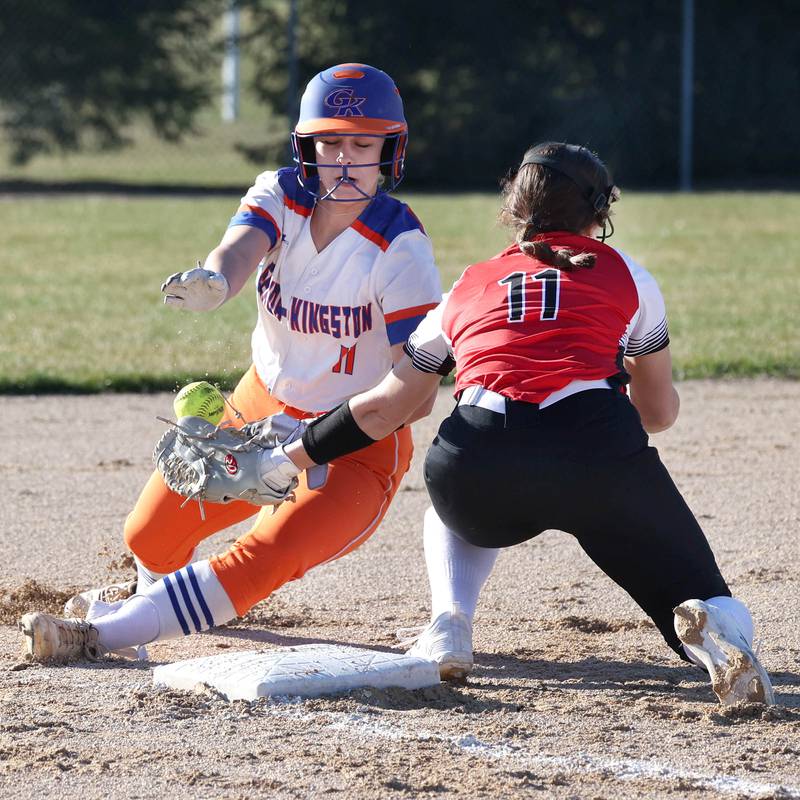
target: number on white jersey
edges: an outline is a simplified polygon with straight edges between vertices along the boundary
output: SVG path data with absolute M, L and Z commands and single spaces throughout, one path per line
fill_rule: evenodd
M 349 375 L 353 375 L 356 346 L 355 344 L 351 347 L 340 346 L 340 354 L 337 363 L 333 366 L 331 371 L 334 373 L 343 373 Z

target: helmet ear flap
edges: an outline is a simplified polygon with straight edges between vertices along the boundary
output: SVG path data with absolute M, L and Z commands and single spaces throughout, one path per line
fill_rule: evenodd
M 397 146 L 395 154 L 394 167 L 394 178 L 399 181 L 403 177 L 404 169 L 404 163 L 408 138 L 407 134 L 401 134 L 398 138 Z
M 381 174 L 391 178 L 393 171 L 393 166 L 395 162 L 397 142 L 393 137 L 386 137 L 382 147 L 380 158 L 381 165 L 380 170 Z
M 407 134 L 399 134 L 395 136 L 387 136 L 383 145 L 380 158 L 381 165 L 380 170 L 381 174 L 391 178 L 395 181 L 399 181 L 402 177 L 407 139 Z
M 294 152 L 294 157 L 299 169 L 302 178 L 309 178 L 317 176 L 318 172 L 316 168 L 316 153 L 312 136 L 301 136 L 293 132 L 291 135 L 292 148 Z

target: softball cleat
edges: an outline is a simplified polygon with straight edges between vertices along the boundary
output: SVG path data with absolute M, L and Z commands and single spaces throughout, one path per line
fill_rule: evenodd
M 711 677 L 712 687 L 722 706 L 730 706 L 739 703 L 760 703 L 771 706 L 775 703 L 774 694 L 768 674 L 759 662 L 749 643 L 730 616 L 697 599 L 691 599 L 674 608 L 674 624 L 676 633 L 688 652 L 701 662 Z
M 127 599 L 135 594 L 137 586 L 137 579 L 131 581 L 112 584 L 101 588 L 89 589 L 74 596 L 68 600 L 64 607 L 64 614 L 66 618 L 81 619 L 86 619 L 91 605 L 96 602 L 111 604 Z
M 61 619 L 45 613 L 36 612 L 23 615 L 18 626 L 23 635 L 23 651 L 28 658 L 34 661 L 63 663 L 82 660 L 99 661 L 105 654 L 99 644 L 99 635 L 97 630 L 92 624 L 82 620 Z
M 440 679 L 445 680 L 456 680 L 465 678 L 473 668 L 472 636 L 472 623 L 456 604 L 451 611 L 444 612 L 417 633 L 413 638 L 405 640 L 404 645 L 413 642 L 413 646 L 407 651 L 407 655 L 435 662 L 439 665 Z

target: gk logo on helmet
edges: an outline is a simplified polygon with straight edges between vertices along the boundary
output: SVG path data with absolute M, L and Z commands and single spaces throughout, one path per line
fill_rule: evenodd
M 235 475 L 238 471 L 238 464 L 235 458 L 232 454 L 228 453 L 224 457 L 224 462 L 226 470 L 230 475 Z
M 339 117 L 356 116 L 363 117 L 364 115 L 360 107 L 366 100 L 366 97 L 354 97 L 355 89 L 347 87 L 337 89 L 330 93 L 325 99 L 325 105 L 336 110 L 335 116 Z

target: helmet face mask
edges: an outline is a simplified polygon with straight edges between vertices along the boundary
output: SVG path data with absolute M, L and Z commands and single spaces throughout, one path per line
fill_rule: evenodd
M 315 198 L 341 202 L 352 202 L 359 199 L 370 199 L 395 189 L 404 176 L 405 156 L 408 134 L 401 99 L 392 79 L 381 71 L 363 64 L 346 64 L 333 67 L 320 73 L 310 81 L 302 97 L 299 119 L 291 137 L 293 159 L 297 167 L 298 182 Z M 318 163 L 314 139 L 326 135 L 340 137 L 379 138 L 384 141 L 378 161 L 362 164 Z M 369 194 L 354 182 L 354 169 L 379 168 L 381 178 L 374 194 Z M 340 170 L 341 174 L 332 188 L 321 187 L 318 167 Z M 337 198 L 332 196 L 343 186 L 352 187 L 362 198 Z
M 352 202 L 352 198 L 333 198 L 336 191 L 344 185 L 349 185 L 364 199 L 372 199 L 379 194 L 391 192 L 398 186 L 404 175 L 405 148 L 407 137 L 405 133 L 386 136 L 358 133 L 334 133 L 338 137 L 379 138 L 384 140 L 379 161 L 358 164 L 326 163 L 318 162 L 315 150 L 315 140 L 320 134 L 300 134 L 293 132 L 291 136 L 293 159 L 298 168 L 298 179 L 306 190 L 319 199 L 326 199 L 338 202 Z M 380 175 L 376 193 L 371 195 L 362 190 L 353 180 L 355 170 L 378 167 Z M 342 172 L 332 188 L 325 190 L 319 178 L 319 168 L 335 169 Z

